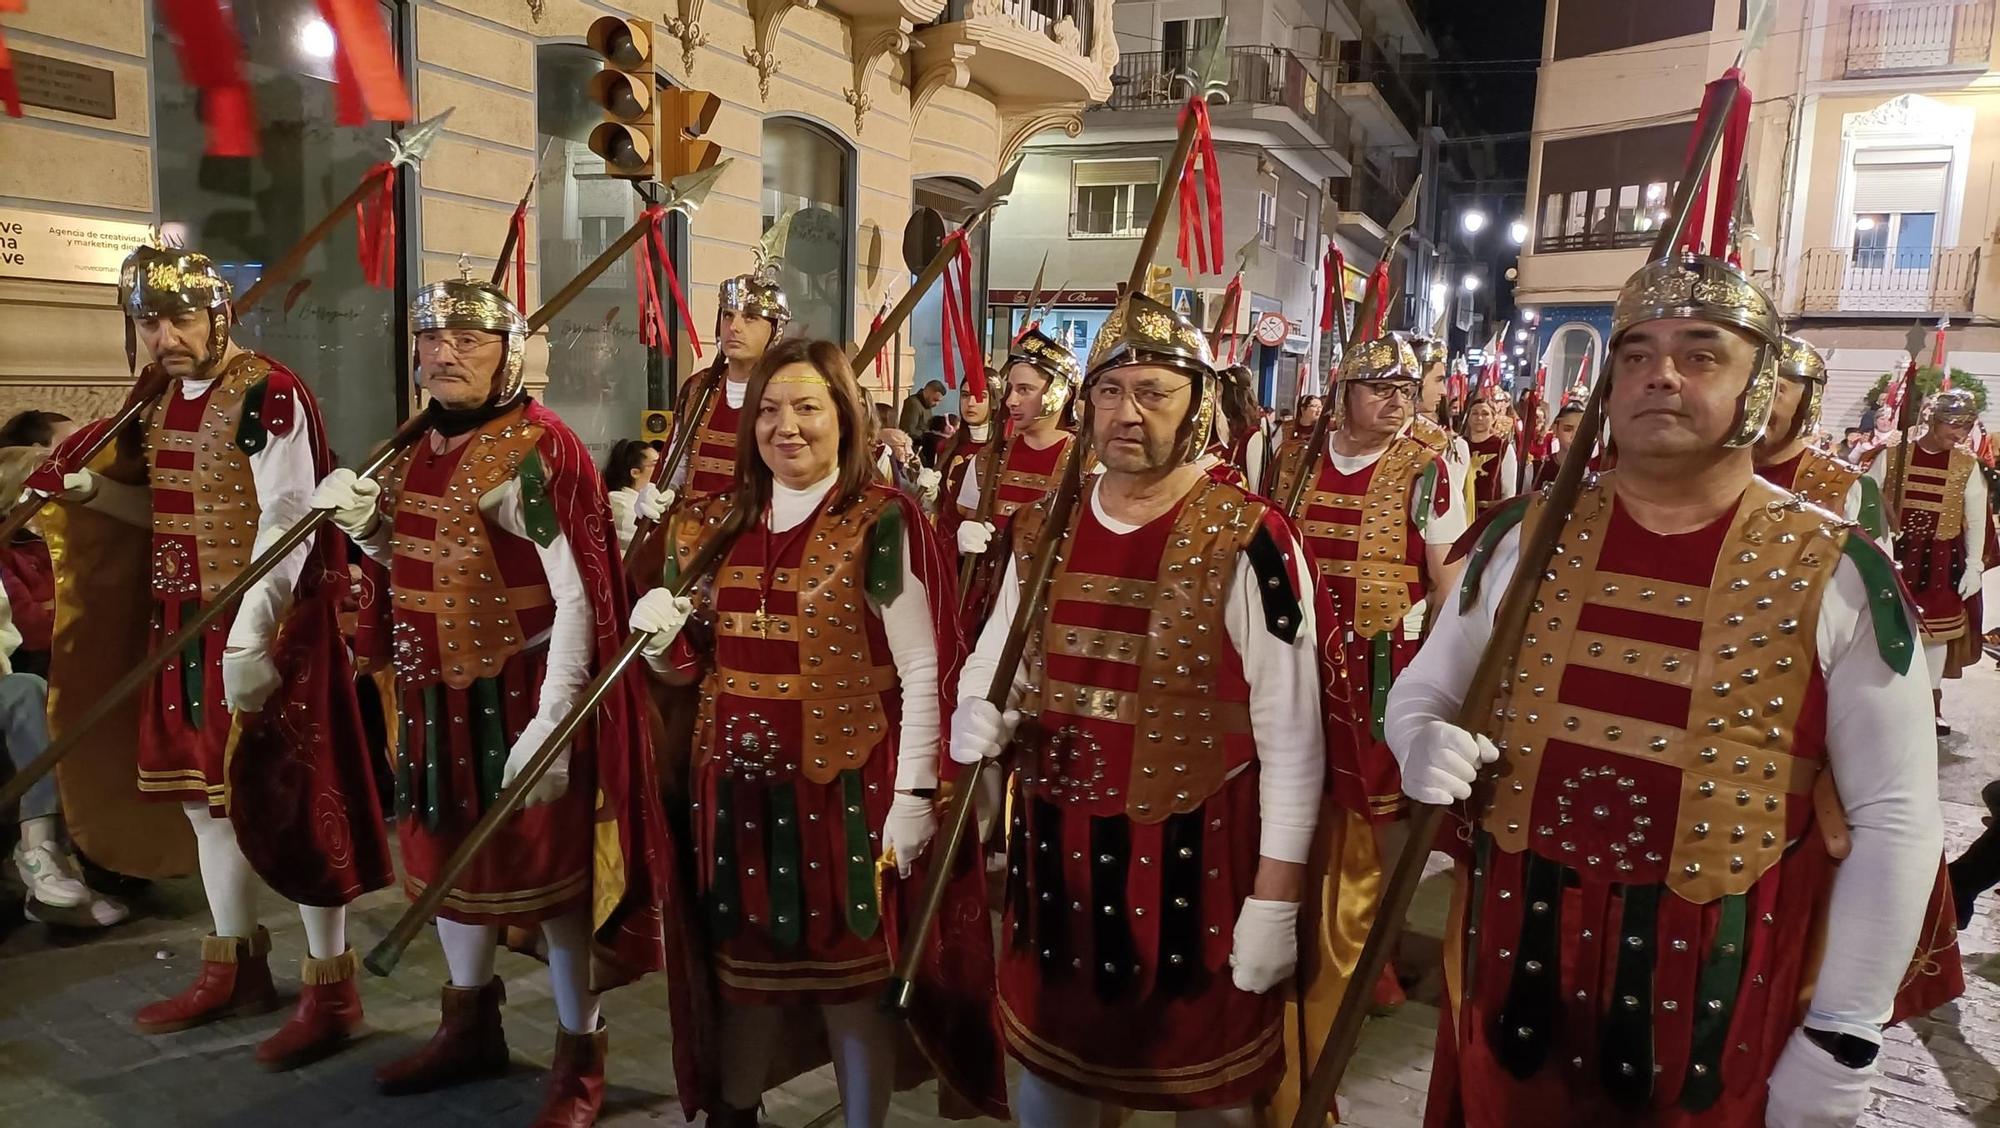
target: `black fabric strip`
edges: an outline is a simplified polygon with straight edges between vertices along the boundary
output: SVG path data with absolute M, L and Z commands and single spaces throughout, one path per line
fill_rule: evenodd
M 1127 916 L 1125 886 L 1129 876 L 1131 822 L 1121 815 L 1090 819 L 1090 860 L 1091 884 L 1089 907 L 1092 919 L 1093 950 L 1092 955 L 1093 976 L 1098 996 L 1107 1002 L 1124 994 L 1135 980 L 1137 970 L 1135 946 Z
M 1656 945 L 1656 916 L 1661 887 L 1655 884 L 1623 887 L 1623 909 L 1617 945 L 1614 987 L 1601 1028 L 1601 1074 L 1603 1086 L 1615 1102 L 1632 1110 L 1648 1106 L 1654 1086 L 1653 1006 L 1652 985 Z
M 1163 994 L 1170 996 L 1194 995 L 1204 984 L 1201 937 L 1202 835 L 1201 810 L 1171 815 L 1163 825 L 1163 856 L 1160 860 L 1162 885 L 1158 984 Z
M 1529 852 L 1525 856 L 1524 865 L 1522 919 L 1507 996 L 1495 1018 L 1489 1037 L 1495 1058 L 1516 1078 L 1526 1079 L 1539 1071 L 1546 1063 L 1559 1024 L 1561 973 L 1560 912 L 1564 867 Z

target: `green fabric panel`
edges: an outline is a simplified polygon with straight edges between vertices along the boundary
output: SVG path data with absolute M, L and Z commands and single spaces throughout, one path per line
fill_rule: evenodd
M 1860 572 L 1868 594 L 1872 622 L 1880 655 L 1885 663 L 1899 675 L 1908 674 L 1917 645 L 1915 624 L 1911 621 L 1892 562 L 1873 544 L 1850 534 L 1844 541 L 1842 552 Z
M 740 905 L 735 839 L 736 832 L 734 795 L 735 781 L 724 775 L 716 781 L 713 832 L 715 842 L 712 874 L 707 901 L 710 939 L 719 940 L 734 936 L 738 928 Z
M 801 851 L 795 783 L 772 787 L 768 793 L 768 833 L 767 860 L 770 871 L 768 883 L 771 919 L 768 931 L 773 943 L 782 948 L 796 947 L 802 935 Z
M 875 894 L 875 856 L 869 835 L 863 784 L 858 771 L 850 769 L 840 773 L 847 854 L 846 913 L 850 929 L 857 937 L 870 938 L 876 934 L 880 923 L 880 913 Z
M 548 494 L 546 471 L 538 450 L 529 454 L 518 471 L 524 520 L 529 537 L 541 547 L 549 547 L 560 531 L 553 504 Z
M 502 696 L 497 679 L 483 676 L 472 683 L 468 694 L 474 713 L 472 718 L 480 796 L 480 810 L 484 811 L 492 805 L 502 788 L 501 782 L 510 748 L 506 735 L 504 718 L 501 712 Z
M 866 577 L 866 588 L 870 598 L 879 606 L 886 606 L 900 595 L 903 581 L 902 550 L 904 531 L 901 505 L 891 504 L 878 517 L 872 530 Z
M 243 413 L 234 442 L 238 449 L 246 455 L 255 455 L 268 444 L 268 434 L 263 421 L 263 403 L 268 387 L 268 377 L 251 385 L 245 392 Z
M 446 800 L 443 794 L 444 775 L 440 717 L 443 707 L 443 692 L 441 686 L 434 684 L 423 689 L 424 735 L 424 752 L 425 760 L 423 813 L 426 826 L 433 831 L 437 829 Z
M 666 537 L 666 547 L 661 573 L 660 586 L 672 590 L 680 573 L 680 565 L 672 537 L 669 533 Z
M 1697 1114 L 1711 1107 L 1722 1093 L 1721 1060 L 1726 1048 L 1745 957 L 1747 910 L 1747 897 L 1743 893 L 1724 896 L 1712 942 L 1698 981 L 1688 1071 L 1682 1088 L 1681 1106 Z
M 198 635 L 183 646 L 180 659 L 183 689 L 188 722 L 195 731 L 202 730 L 205 711 L 205 674 L 203 638 Z M 185 623 L 200 611 L 199 600 L 188 599 L 180 602 L 180 622 Z
M 1857 520 L 1868 535 L 1879 542 L 1887 540 L 1887 530 L 1880 487 L 1874 479 L 1864 474 L 1858 480 L 1861 492 Z
M 1385 741 L 1384 726 L 1387 699 L 1393 675 L 1391 634 L 1387 632 L 1375 636 L 1370 640 L 1371 654 L 1370 687 L 1370 725 L 1372 738 L 1377 741 Z
M 1508 532 L 1520 525 L 1524 518 L 1529 499 L 1524 497 L 1504 504 L 1492 514 L 1481 533 L 1461 579 L 1460 610 L 1461 614 L 1470 610 L 1477 597 L 1484 569 L 1496 547 Z
M 1419 480 L 1418 493 L 1418 503 L 1415 510 L 1415 523 L 1420 533 L 1426 529 L 1432 513 L 1439 479 L 1438 461 L 1433 458 L 1425 467 Z

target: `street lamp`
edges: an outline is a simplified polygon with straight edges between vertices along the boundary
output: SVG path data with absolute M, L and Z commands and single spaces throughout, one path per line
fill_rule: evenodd
M 1450 293 L 1449 284 L 1442 280 L 1436 280 L 1431 283 L 1429 291 L 1432 307 L 1441 307 L 1445 305 Z
M 1527 224 L 1522 220 L 1516 219 L 1509 224 L 1509 237 L 1512 243 L 1518 246 L 1524 244 L 1528 234 Z
M 1469 235 L 1474 235 L 1484 229 L 1488 222 L 1488 217 L 1483 211 L 1477 208 L 1473 208 L 1468 210 L 1461 215 L 1461 228 Z
M 1469 273 L 1463 277 L 1461 284 L 1464 290 L 1468 292 L 1475 292 L 1479 289 L 1480 281 L 1476 275 Z

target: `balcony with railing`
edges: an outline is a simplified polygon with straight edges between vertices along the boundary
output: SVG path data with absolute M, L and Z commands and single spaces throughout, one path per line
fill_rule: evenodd
M 1411 187 L 1409 181 L 1384 179 L 1366 164 L 1357 164 L 1349 176 L 1329 181 L 1329 200 L 1336 211 L 1336 223 L 1343 233 L 1355 238 L 1365 238 L 1379 243 L 1386 239 L 1388 226 Z
M 948 0 L 936 22 L 919 27 L 915 55 L 919 70 L 944 62 L 968 67 L 970 80 L 1000 99 L 1016 103 L 1099 103 L 1111 94 L 1110 74 L 1117 51 L 1108 22 L 1110 0 Z M 1105 27 L 1097 27 L 1099 14 L 1106 16 Z
M 1371 146 L 1389 145 L 1400 148 L 1412 147 L 1423 123 L 1423 98 L 1415 86 L 1392 58 L 1375 50 L 1372 44 L 1363 44 L 1363 54 L 1342 61 L 1339 68 L 1337 94 L 1340 104 L 1369 131 Z
M 1941 248 L 1920 247 L 1876 248 L 1809 248 L 1804 255 L 1801 309 L 1807 313 L 1962 315 L 1971 314 L 1980 255 L 1977 247 Z
M 1328 176 L 1345 170 L 1354 123 L 1321 82 L 1319 67 L 1285 49 L 1263 46 L 1226 48 L 1228 102 L 1213 109 L 1219 123 L 1238 115 L 1264 120 L 1273 126 L 1288 126 L 1305 152 L 1329 161 Z M 1113 92 L 1105 104 L 1106 110 L 1122 112 L 1148 111 L 1177 112 L 1191 92 L 1201 52 L 1193 49 L 1121 54 L 1111 79 Z
M 1983 71 L 1990 63 L 1996 0 L 1891 0 L 1856 5 L 1849 11 L 1845 77 L 1868 77 L 1941 71 Z

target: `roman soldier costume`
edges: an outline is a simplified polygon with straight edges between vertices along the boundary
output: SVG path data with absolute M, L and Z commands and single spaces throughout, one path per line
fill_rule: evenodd
M 1468 439 L 1470 467 L 1467 473 L 1467 510 L 1473 517 L 1482 514 L 1516 493 L 1520 464 L 1514 435 L 1503 427 L 1504 394 L 1496 400 L 1490 399 L 1496 418 L 1494 432 L 1487 437 L 1476 441 Z
M 1943 678 L 1958 678 L 1963 668 L 1976 663 L 1979 655 L 1978 626 L 1968 615 L 1968 602 L 1979 595 L 1989 509 L 1985 476 L 1979 472 L 1975 455 L 1962 444 L 1943 451 L 1929 451 L 1920 440 L 1901 444 L 1907 468 L 1893 507 L 1896 521 L 1895 556 L 1919 608 L 1934 692 Z M 1960 422 L 1977 417 L 1975 398 L 1967 390 L 1955 389 L 1939 392 L 1927 410 L 1930 422 Z M 1878 459 L 1869 473 L 1884 474 L 1895 459 Z
M 683 421 L 698 403 L 704 385 L 721 384 L 709 395 L 706 413 L 698 422 L 687 465 L 676 469 L 676 483 L 683 485 L 682 493 L 691 496 L 726 493 L 733 487 L 738 433 L 746 385 L 725 379 L 727 360 L 719 355 L 714 364 L 684 385 L 676 402 L 674 419 Z M 757 316 L 772 323 L 774 341 L 792 317 L 788 300 L 778 281 L 776 264 L 764 259 L 750 272 L 726 279 L 719 287 L 719 309 Z
M 1061 476 L 1073 434 L 1065 429 L 1049 446 L 1036 450 L 1020 434 L 993 441 L 968 473 L 955 497 L 960 524 L 977 519 L 985 492 L 996 491 L 990 506 L 985 508 L 995 529 L 994 544 L 1003 540 L 1012 518 L 1024 507 L 1038 504 L 1054 490 Z M 1022 363 L 1035 369 L 1047 379 L 1037 418 L 1044 420 L 1061 416 L 1075 395 L 1082 370 L 1074 354 L 1059 341 L 1032 327 L 1015 342 L 1002 368 L 1003 373 Z M 966 632 L 976 632 L 988 614 L 1005 554 L 988 550 L 981 555 L 960 609 Z M 955 528 L 951 545 L 958 545 Z
M 345 950 L 342 906 L 393 878 L 338 612 L 349 579 L 339 538 L 321 534 L 297 548 L 144 688 L 132 730 L 116 735 L 129 765 L 136 746 L 136 789 L 148 799 L 181 804 L 195 826 L 218 933 L 203 940 L 200 977 L 187 991 L 137 1012 L 141 1032 L 178 1031 L 223 1017 L 272 1010 L 279 1004 L 268 967 L 269 935 L 255 923 L 249 871 L 341 937 L 339 949 L 307 954 L 302 995 L 291 1021 L 257 1050 L 261 1063 L 287 1069 L 338 1049 L 361 1021 L 353 951 Z M 156 646 L 229 586 L 256 556 L 308 513 L 305 500 L 330 462 L 318 406 L 298 376 L 266 356 L 229 350 L 231 286 L 206 255 L 150 244 L 129 254 L 120 271 L 119 303 L 129 322 L 199 311 L 208 315 L 207 366 L 181 379 L 148 365 L 132 396 L 154 398 L 131 431 L 119 437 L 117 460 L 92 471 L 79 462 L 110 421 L 86 425 L 55 451 L 29 484 L 54 493 L 81 474 L 95 483 L 87 506 L 144 529 L 149 545 L 89 523 L 85 512 L 64 515 L 50 544 L 60 580 L 51 682 L 55 731 L 105 683 L 111 642 L 128 635 L 116 613 L 139 611 L 151 625 L 140 646 Z M 101 750 L 61 764 L 62 795 L 86 849 L 109 865 L 156 851 L 184 863 L 179 830 L 150 818 L 112 829 L 92 807 L 102 791 L 76 777 L 115 770 L 116 752 Z M 240 660 L 270 663 L 276 687 L 254 705 L 230 706 L 245 699 L 226 667 Z M 150 562 L 142 589 L 116 590 L 140 579 L 131 562 Z M 161 840 L 119 845 L 119 835 L 158 833 Z M 117 786 L 130 791 L 130 766 Z
M 501 333 L 506 349 L 483 407 L 453 410 L 432 404 L 429 429 L 384 468 L 376 510 L 348 530 L 369 557 L 389 568 L 391 595 L 361 627 L 362 649 L 393 656 L 401 729 L 394 772 L 396 815 L 409 894 L 425 890 L 497 796 L 515 749 L 537 746 L 569 712 L 581 688 L 618 651 L 626 609 L 608 505 L 587 449 L 556 415 L 523 393 L 526 321 L 501 290 L 461 278 L 425 286 L 412 303 L 412 329 Z M 673 930 L 662 928 L 671 865 L 640 702 L 643 673 L 620 679 L 573 737 L 564 755 L 567 784 L 555 797 L 526 806 L 499 828 L 445 898 L 438 916 L 454 981 L 444 989 L 442 1026 L 414 1056 L 381 1067 L 376 1078 L 387 1093 L 417 1092 L 505 1070 L 508 1052 L 500 1024 L 501 981 L 460 982 L 460 964 L 491 963 L 492 928 L 579 920 L 576 959 L 600 964 L 597 981 L 622 982 L 658 968 L 676 952 Z M 602 1099 L 606 1033 L 600 1022 L 595 1030 L 560 1028 L 541 1125 L 588 1125 Z
M 1781 489 L 1790 490 L 1816 506 L 1840 514 L 1860 525 L 1867 534 L 1881 542 L 1885 533 L 1879 485 L 1859 467 L 1813 446 L 1803 444 L 1793 457 L 1757 468 L 1758 475 Z M 1779 363 L 1779 378 L 1803 384 L 1804 395 L 1792 421 L 1773 420 L 1773 425 L 1787 427 L 1784 437 L 1787 443 L 1813 431 L 1820 420 L 1827 374 L 1824 360 L 1815 348 L 1799 337 L 1787 334 Z
M 1427 1124 L 1765 1124 L 1813 1122 L 1779 1118 L 1779 1095 L 1866 1089 L 1865 1065 L 1898 990 L 1923 992 L 1958 970 L 1950 937 L 1920 928 L 1940 842 L 1929 741 L 1912 739 L 1910 711 L 1922 712 L 1921 685 L 1908 677 L 1915 636 L 1889 560 L 1842 519 L 1753 476 L 1737 504 L 1701 529 L 1665 535 L 1641 526 L 1621 502 L 1617 471 L 1590 478 L 1568 514 L 1490 716 L 1499 763 L 1463 826 L 1445 953 L 1447 991 L 1427 1112 Z M 1437 771 L 1411 762 L 1445 746 L 1462 698 L 1541 496 L 1511 501 L 1466 537 L 1468 576 L 1425 648 L 1392 691 L 1388 737 L 1411 780 Z M 1625 285 L 1614 312 L 1613 342 L 1634 325 L 1668 317 L 1701 319 L 1752 335 L 1762 347 L 1725 447 L 1753 444 L 1769 413 L 1780 340 L 1772 303 L 1741 271 L 1721 260 L 1687 254 L 1646 266 Z M 1838 825 L 1841 800 L 1856 814 L 1851 841 Z
M 988 422 L 978 424 L 963 423 L 937 458 L 937 468 L 940 472 L 941 482 L 938 498 L 936 522 L 942 542 L 948 546 L 954 545 L 957 524 L 974 515 L 956 501 L 965 486 L 965 480 L 988 448 L 993 445 L 993 430 L 996 425 L 989 416 Z
M 966 693 L 982 692 L 993 677 L 1031 560 L 1045 537 L 1064 538 L 1046 601 L 1016 676 L 1023 719 L 1012 741 L 1016 765 L 1001 934 L 1000 1016 L 1007 1047 L 1034 1083 L 1136 1109 L 1193 1110 L 1246 1104 L 1273 1086 L 1282 1070 L 1281 993 L 1239 987 L 1231 972 L 1232 945 L 1245 921 L 1272 906 L 1251 894 L 1259 857 L 1303 863 L 1308 855 L 1325 770 L 1315 632 L 1321 614 L 1295 529 L 1269 502 L 1203 474 L 1170 511 L 1136 529 L 1107 516 L 1091 481 L 1067 528 L 1049 528 L 1044 506 L 1019 510 L 1012 531 L 1012 555 L 993 613 L 965 670 Z M 1203 455 L 1220 394 L 1204 334 L 1161 303 L 1136 293 L 1115 310 L 1092 346 L 1090 378 L 1126 365 L 1162 366 L 1192 376 L 1196 392 L 1180 433 L 1179 458 L 1191 462 Z

